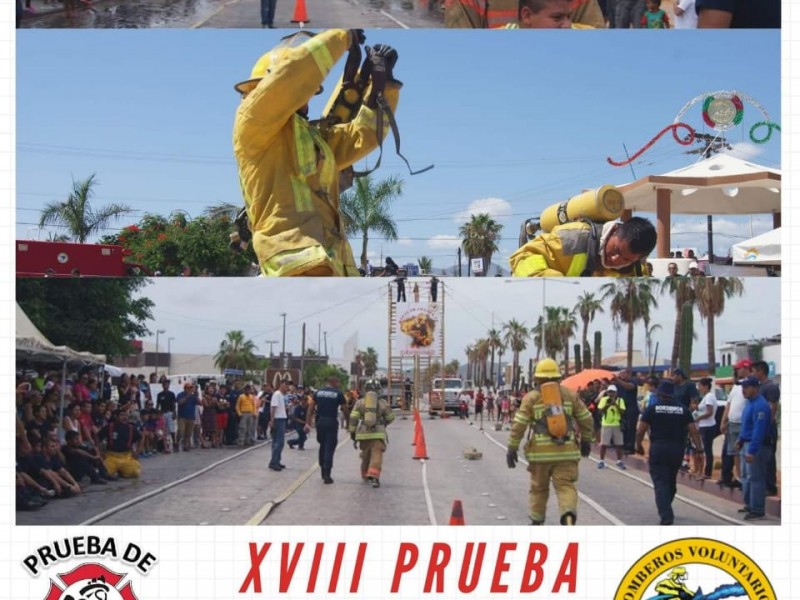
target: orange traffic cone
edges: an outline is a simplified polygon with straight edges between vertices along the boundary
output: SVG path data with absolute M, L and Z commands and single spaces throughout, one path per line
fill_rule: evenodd
M 414 418 L 413 435 L 412 442 L 411 446 L 416 446 L 419 434 L 420 426 L 419 422 L 415 419 Z
M 429 459 L 427 452 L 424 434 L 424 431 L 420 423 L 420 425 L 418 429 L 418 433 L 415 448 L 414 459 Z
M 310 22 L 308 16 L 306 7 L 305 0 L 295 0 L 295 6 L 294 15 L 291 22 L 294 23 L 299 23 L 301 28 L 302 28 L 304 24 Z
M 465 525 L 462 502 L 459 500 L 455 500 L 452 506 L 450 519 L 448 525 L 452 526 Z

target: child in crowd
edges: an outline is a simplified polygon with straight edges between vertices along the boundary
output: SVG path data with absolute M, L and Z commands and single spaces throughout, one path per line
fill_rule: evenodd
M 660 8 L 661 0 L 646 0 L 646 11 L 643 15 L 641 21 L 641 27 L 648 29 L 669 29 L 670 25 L 669 18 L 666 12 Z

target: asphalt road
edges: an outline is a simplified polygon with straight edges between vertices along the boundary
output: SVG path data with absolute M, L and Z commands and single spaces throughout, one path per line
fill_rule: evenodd
M 261 28 L 260 0 L 96 0 L 90 9 L 82 4 L 77 17 L 67 18 L 62 10 L 39 14 L 22 20 L 22 28 Z M 443 23 L 441 15 L 429 12 L 426 0 L 305 0 L 308 19 L 305 28 L 321 29 L 328 28 L 411 28 L 440 27 Z M 278 0 L 275 23 L 276 28 L 298 29 L 299 25 L 291 22 L 295 14 L 295 0 Z
M 188 525 L 326 525 L 448 525 L 454 500 L 461 500 L 467 525 L 527 525 L 528 475 L 522 462 L 512 471 L 505 466 L 506 431 L 496 431 L 486 422 L 484 431 L 463 419 L 423 419 L 429 461 L 413 459 L 412 420 L 397 419 L 390 427 L 390 442 L 385 458 L 381 489 L 374 489 L 360 479 L 358 453 L 342 430 L 333 471 L 334 485 L 323 485 L 316 465 L 317 445 L 312 436 L 303 452 L 286 448 L 282 458 L 288 469 L 279 473 L 268 471 L 269 445 L 261 444 L 243 452 L 234 449 L 200 450 L 142 460 L 143 474 L 141 480 L 113 482 L 105 486 L 89 485 L 81 497 L 55 501 L 36 513 L 17 512 L 17 524 Z M 659 523 L 647 474 L 631 469 L 622 473 L 614 467 L 598 470 L 594 459 L 581 460 L 578 516 L 580 525 L 649 525 Z M 681 485 L 675 504 L 676 525 L 723 525 L 741 523 L 735 502 Z M 551 492 L 546 524 L 558 524 L 558 506 Z M 475 448 L 484 454 L 480 460 L 466 460 L 462 455 L 464 448 Z M 773 526 L 781 522 L 771 517 L 756 524 Z

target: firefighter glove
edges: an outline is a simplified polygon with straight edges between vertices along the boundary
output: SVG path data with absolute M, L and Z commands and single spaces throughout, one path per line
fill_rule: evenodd
M 350 436 L 351 440 L 355 442 L 356 440 L 356 435 L 355 431 L 354 431 L 350 433 Z
M 591 443 L 587 441 L 581 441 L 580 446 L 580 452 L 582 457 L 588 457 L 591 453 Z
M 363 45 L 366 40 L 364 29 L 351 29 L 350 31 L 352 43 L 354 45 Z
M 507 466 L 512 469 L 516 467 L 516 463 L 518 462 L 518 454 L 517 450 L 512 448 L 508 448 L 506 457 L 507 461 Z
M 393 47 L 383 44 L 376 44 L 368 51 L 372 55 L 382 57 L 386 65 L 390 80 L 392 71 L 398 60 L 398 53 Z

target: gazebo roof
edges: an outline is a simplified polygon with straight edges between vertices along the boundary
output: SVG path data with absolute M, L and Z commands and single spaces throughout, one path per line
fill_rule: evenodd
M 656 189 L 671 189 L 670 210 L 672 214 L 726 215 L 776 213 L 781 212 L 781 171 L 760 165 L 725 153 L 721 153 L 688 166 L 660 175 L 650 175 L 619 187 L 625 198 L 625 208 L 637 212 L 656 212 Z

